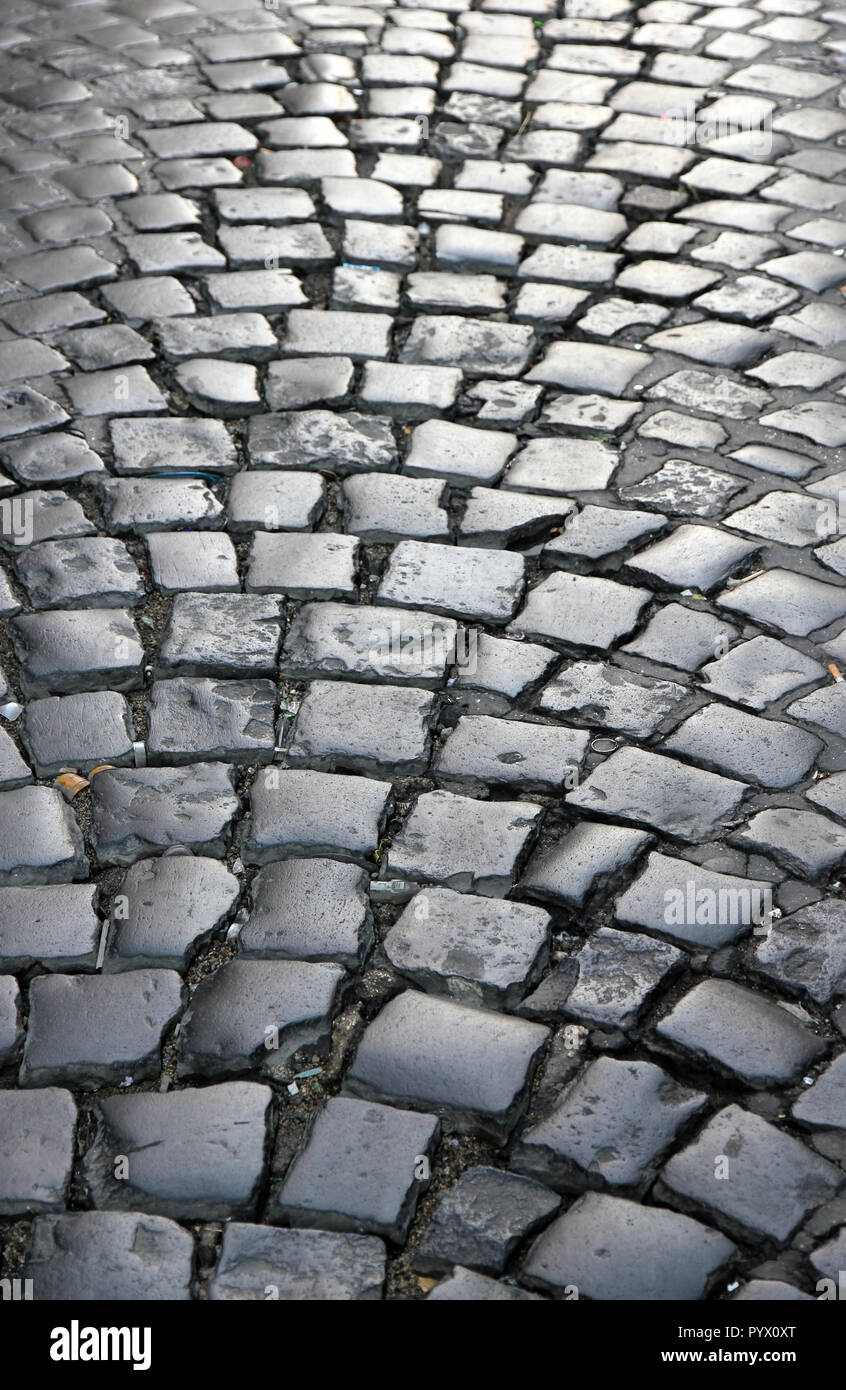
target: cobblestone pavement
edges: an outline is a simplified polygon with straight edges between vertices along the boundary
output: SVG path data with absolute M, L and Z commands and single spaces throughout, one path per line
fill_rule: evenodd
M 259 6 L 252 0 L 6 0 L 0 39 L 3 271 L 0 293 L 0 614 L 0 1208 L 6 1277 L 31 1280 L 34 1298 L 813 1299 L 846 1267 L 846 682 L 846 273 L 846 13 L 816 0 L 700 5 L 674 0 L 445 0 Z

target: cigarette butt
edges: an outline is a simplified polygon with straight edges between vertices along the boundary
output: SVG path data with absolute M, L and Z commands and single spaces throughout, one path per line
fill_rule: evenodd
M 832 662 L 829 663 L 827 668 L 831 674 L 835 681 L 841 682 L 844 678 L 836 664 Z
M 62 773 L 56 779 L 56 784 L 66 801 L 71 802 L 79 792 L 89 785 L 89 782 L 76 774 L 68 773 Z

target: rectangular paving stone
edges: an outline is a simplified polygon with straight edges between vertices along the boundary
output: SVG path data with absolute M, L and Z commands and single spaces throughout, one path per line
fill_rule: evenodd
M 131 761 L 134 733 L 130 707 L 122 695 L 113 691 L 96 691 L 32 700 L 27 704 L 22 727 L 22 739 L 38 776 L 42 778 L 53 777 L 68 766 L 86 773 L 106 760 L 112 760 L 113 765 L 125 765 Z
M 423 775 L 429 764 L 432 726 L 436 715 L 435 697 L 426 691 L 412 687 L 386 686 L 382 687 L 334 680 L 312 682 L 307 688 L 297 713 L 285 754 L 287 766 L 328 772 L 343 771 L 358 772 L 371 777 L 394 778 Z
M 84 1160 L 85 1176 L 98 1210 L 150 1211 L 184 1220 L 216 1220 L 232 1217 L 255 1218 L 264 1172 L 264 1160 L 273 1094 L 268 1086 L 238 1081 L 162 1094 L 151 1092 L 105 1098 L 96 1104 L 96 1136 Z M 128 1178 L 119 1181 L 114 1175 L 114 1155 L 123 1153 L 128 1159 Z
M 458 626 L 453 619 L 418 610 L 407 612 L 379 605 L 359 606 L 331 602 L 305 603 L 292 622 L 282 647 L 281 665 L 288 678 L 297 680 L 333 679 L 387 682 L 436 688 L 445 683 L 447 670 L 457 651 Z
M 519 375 L 527 366 L 534 342 L 534 333 L 530 325 L 512 324 L 491 324 L 451 315 L 421 315 L 415 319 L 410 333 L 399 355 L 401 361 L 458 367 L 470 376 L 507 377 Z
M 235 548 L 228 535 L 209 531 L 156 531 L 148 534 L 146 538 L 152 581 L 156 589 L 167 595 L 189 590 L 195 592 L 208 592 L 239 591 L 240 587 Z
M 55 1300 L 187 1301 L 191 1296 L 194 1247 L 191 1235 L 174 1222 L 164 1218 L 127 1212 L 77 1211 L 36 1217 L 23 1277 L 31 1279 L 40 1299 Z
M 299 469 L 322 466 L 343 476 L 358 472 L 390 469 L 396 464 L 397 453 L 389 417 L 350 412 L 345 415 L 324 410 L 261 415 L 249 422 L 248 449 L 250 466 Z
M 108 770 L 98 773 L 92 784 L 92 837 L 100 864 L 131 864 L 135 860 L 180 844 L 198 853 L 224 857 L 231 834 L 231 823 L 240 806 L 234 791 L 232 769 L 221 763 L 193 763 L 189 768 L 171 767 Z
M 371 1301 L 381 1299 L 385 1275 L 385 1249 L 381 1240 L 373 1236 L 318 1230 L 276 1228 L 229 1221 L 225 1226 L 219 1261 L 208 1289 L 210 1301 L 242 1301 L 246 1299 L 264 1299 L 269 1287 L 278 1301 Z
M 632 631 L 643 609 L 652 596 L 648 590 L 618 584 L 611 580 L 555 572 L 529 591 L 523 608 L 508 626 L 507 630 L 580 648 L 606 649 Z
M 416 477 L 430 476 L 441 477 L 458 487 L 476 483 L 492 485 L 498 480 L 517 445 L 516 435 L 507 432 L 489 429 L 479 430 L 441 420 L 428 420 L 412 429 L 410 447 L 403 465 L 403 472 Z
M 474 892 L 487 897 L 504 897 L 511 888 L 521 861 L 538 828 L 543 808 L 531 802 L 482 801 L 439 790 L 420 795 L 404 826 L 395 836 L 386 856 L 387 876 L 401 877 L 424 883 L 439 883 L 460 892 Z
M 163 970 L 139 970 L 116 975 L 76 974 L 72 975 L 50 974 L 33 981 L 30 990 L 28 1031 L 20 1075 L 22 1086 L 49 1086 L 62 1083 L 84 1089 L 98 1089 L 104 1085 L 118 1085 L 130 1074 L 134 1081 L 146 1080 L 160 1072 L 163 1033 L 182 1011 L 182 981 L 175 972 Z
M 175 596 L 159 645 L 155 671 L 157 676 L 177 675 L 227 677 L 271 675 L 275 672 L 281 625 L 279 599 L 269 595 L 180 593 Z
M 275 745 L 274 726 L 276 690 L 269 680 L 226 681 L 210 678 L 181 676 L 171 680 L 155 681 L 150 690 L 149 725 L 147 752 L 151 762 L 179 763 L 218 759 L 229 762 L 266 762 L 272 757 Z
M 12 639 L 21 668 L 21 688 L 30 697 L 67 694 L 106 687 L 112 690 L 131 690 L 141 686 L 144 651 L 128 609 L 101 609 L 55 610 L 18 616 L 10 626 Z
M 192 470 L 228 474 L 237 469 L 237 457 L 234 444 L 222 421 L 173 418 L 161 419 L 117 419 L 110 422 L 109 428 L 114 450 L 115 470 L 120 474 L 132 474 Z
M 0 888 L 0 968 L 11 975 L 29 970 L 36 962 L 46 970 L 66 971 L 94 969 L 102 924 L 96 914 L 97 888 L 89 884 L 75 883 L 58 886 Z
M 0 792 L 0 885 L 7 886 L 65 883 L 85 878 L 88 871 L 83 839 L 71 808 L 53 787 L 24 786 L 16 789 Z
M 624 820 L 644 823 L 686 841 L 703 840 L 738 809 L 745 791 L 744 783 L 680 763 L 673 759 L 639 748 L 621 748 L 601 764 L 574 791 L 568 792 L 565 798 L 570 805 L 616 816 Z
M 441 1128 L 434 1114 L 419 1114 L 344 1096 L 331 1098 L 316 1118 L 305 1145 L 274 1192 L 270 1208 L 271 1220 L 327 1230 L 354 1231 L 379 1235 L 398 1245 L 405 1240 L 418 1199 L 428 1182 L 416 1174 L 422 1157 L 432 1156 Z
M 693 1143 L 671 1158 L 662 1170 L 659 1191 L 687 1208 L 703 1211 L 740 1235 L 784 1241 L 810 1212 L 831 1197 L 839 1185 L 839 1170 L 806 1147 L 798 1139 L 734 1103 L 717 1113 Z M 729 1181 L 720 1179 L 726 1165 L 716 1170 L 715 1155 L 726 1156 Z
M 250 789 L 250 818 L 245 828 L 243 852 L 246 861 L 255 865 L 290 857 L 331 857 L 354 862 L 365 862 L 371 858 L 379 844 L 392 796 L 392 785 L 385 781 L 306 770 L 270 768 L 260 771 Z
M 251 884 L 252 908 L 238 936 L 239 954 L 245 958 L 253 958 L 337 961 L 354 969 L 359 965 L 372 942 L 373 929 L 368 894 L 369 880 L 365 871 L 355 864 L 317 857 L 309 859 L 292 858 L 267 864 L 259 870 Z
M 102 479 L 96 487 L 109 530 L 117 533 L 142 534 L 152 531 L 171 530 L 178 526 L 193 527 L 214 526 L 222 515 L 222 506 L 206 482 L 200 479 L 172 477 L 129 477 Z
M 58 608 L 68 604 L 85 608 L 119 607 L 137 602 L 144 593 L 143 580 L 132 556 L 121 541 L 98 536 L 45 541 L 27 548 L 17 559 L 17 570 L 33 606 L 38 609 Z
M 114 971 L 148 967 L 183 971 L 198 948 L 208 941 L 233 908 L 241 890 L 237 880 L 218 860 L 188 854 L 178 854 L 143 860 L 132 865 L 124 876 L 111 906 L 109 945 L 104 968 Z
M 656 1035 L 686 1054 L 752 1086 L 788 1084 L 815 1062 L 826 1049 L 825 1043 L 778 1003 L 730 981 L 707 979 L 683 996 L 656 1026 Z
M 280 593 L 292 599 L 337 599 L 353 596 L 356 591 L 355 577 L 358 557 L 359 541 L 354 537 L 330 533 L 280 533 L 258 532 L 254 535 L 245 583 L 248 593 Z
M 661 1207 L 647 1207 L 604 1193 L 586 1193 L 535 1240 L 524 1263 L 520 1276 L 533 1287 L 561 1295 L 569 1286 L 590 1299 L 622 1298 L 649 1301 L 699 1300 L 736 1252 L 736 1247 L 720 1233 L 684 1215 Z
M 269 268 L 260 270 L 242 270 L 212 274 L 205 280 L 205 288 L 213 305 L 223 311 L 257 311 L 267 313 L 278 312 L 307 302 L 299 280 L 290 269 Z
M 688 945 L 712 949 L 726 944 L 751 931 L 755 931 L 770 924 L 772 885 L 760 879 L 748 879 L 715 871 L 687 860 L 674 858 L 659 852 L 649 854 L 644 870 L 617 900 L 614 909 L 616 919 L 626 925 L 640 926 Z
M 5 1217 L 60 1210 L 66 1205 L 74 1158 L 77 1109 L 70 1091 L 54 1088 L 45 1088 L 38 1091 L 3 1090 L 0 1095 L 0 1211 Z
M 716 602 L 720 606 L 745 615 L 753 620 L 794 636 L 806 636 L 814 630 L 826 627 L 846 613 L 846 591 L 808 576 L 781 568 L 773 568 L 741 585 L 718 596 Z
M 445 888 L 430 888 L 417 893 L 385 936 L 383 948 L 391 966 L 427 992 L 446 996 L 470 1005 L 513 1008 L 537 979 L 547 958 L 549 916 L 544 910 L 527 905 L 457 893 Z
M 387 1003 L 366 1030 L 346 1079 L 347 1090 L 365 1099 L 423 1110 L 442 1117 L 446 1129 L 462 1133 L 478 1131 L 498 1142 L 504 1142 L 524 1108 L 531 1077 L 548 1032 L 541 1025 L 407 990 Z
M 522 594 L 524 577 L 524 561 L 520 555 L 467 547 L 455 548 L 405 539 L 394 548 L 376 596 L 381 603 L 403 607 L 419 607 L 461 618 L 472 618 L 499 626 L 514 616 Z
M 446 541 L 450 539 L 450 515 L 443 505 L 446 483 L 437 477 L 408 478 L 403 476 L 374 473 L 349 477 L 343 483 L 340 498 L 344 513 L 345 530 L 368 542 L 393 542 L 408 538 L 421 540 Z
M 257 471 L 238 473 L 230 485 L 227 508 L 229 529 L 239 531 L 260 528 L 271 530 L 312 530 L 325 506 L 326 490 L 324 480 L 315 474 L 293 470 L 289 472 Z
M 181 1077 L 220 1078 L 257 1070 L 272 1077 L 301 1048 L 313 1048 L 324 1053 L 328 1050 L 332 1017 L 338 1005 L 340 989 L 345 973 L 339 964 L 281 960 L 227 960 L 217 971 L 198 982 L 181 1023 L 177 1052 L 177 1075 Z
M 463 715 L 436 754 L 433 772 L 437 783 L 471 795 L 488 795 L 488 786 L 494 784 L 534 792 L 555 792 L 576 780 L 588 746 L 589 736 L 585 731 L 514 719 L 500 719 L 482 715 Z
M 663 750 L 690 758 L 741 778 L 756 782 L 766 787 L 787 788 L 805 777 L 824 746 L 816 736 L 785 721 L 766 719 L 716 702 L 698 710 L 680 725 L 660 745 Z

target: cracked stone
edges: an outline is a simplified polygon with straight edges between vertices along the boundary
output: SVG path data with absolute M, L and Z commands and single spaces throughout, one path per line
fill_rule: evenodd
M 729 499 L 744 487 L 744 481 L 727 473 L 681 459 L 669 459 L 655 472 L 647 475 L 642 481 L 620 488 L 620 500 L 639 502 L 647 506 L 673 513 L 709 517 L 721 511 Z
M 842 1129 L 846 1126 L 846 1054 L 840 1054 L 820 1075 L 811 1087 L 802 1094 L 792 1108 L 792 1115 L 803 1123 L 813 1127 L 828 1127 Z
M 508 469 L 502 483 L 503 489 L 555 494 L 584 491 L 598 491 L 607 487 L 618 465 L 619 455 L 598 440 L 586 439 L 535 438 L 525 444 Z
M 732 836 L 732 843 L 740 847 L 765 854 L 792 872 L 804 878 L 816 878 L 840 865 L 846 857 L 846 831 L 827 817 L 811 811 L 798 810 L 791 807 L 764 809 L 752 816 L 747 825 Z
M 577 789 L 566 794 L 568 804 L 613 815 L 628 821 L 642 822 L 686 841 L 705 839 L 737 809 L 745 790 L 743 783 L 683 764 L 653 752 L 635 748 L 623 748 L 599 765 Z
M 690 696 L 688 688 L 675 682 L 657 680 L 602 663 L 577 662 L 564 669 L 539 695 L 535 706 L 542 710 L 638 737 L 644 737 L 654 732 L 664 719 Z
M 601 927 L 591 935 L 576 955 L 563 959 L 523 1004 L 520 1013 L 549 1022 L 572 1017 L 585 1024 L 626 1031 L 635 1025 L 665 979 L 673 975 L 685 957 L 674 947 L 643 934 Z
M 574 826 L 562 840 L 534 854 L 519 882 L 519 888 L 530 896 L 575 908 L 582 906 L 588 896 L 609 886 L 618 874 L 626 869 L 650 843 L 652 838 L 647 832 L 593 822 L 583 822 Z

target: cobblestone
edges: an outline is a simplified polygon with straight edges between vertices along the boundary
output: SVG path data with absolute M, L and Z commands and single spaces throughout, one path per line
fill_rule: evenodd
M 846 936 L 841 880 L 846 859 L 846 545 L 840 512 L 846 483 L 843 14 L 807 0 L 696 7 L 678 0 L 408 0 L 352 5 L 172 0 L 15 1 L 0 36 L 4 102 L 0 204 L 0 1042 L 4 1127 L 24 1137 L 0 1147 L 0 1281 L 32 1276 L 37 1300 L 404 1300 L 700 1300 L 802 1300 L 841 1269 Z

